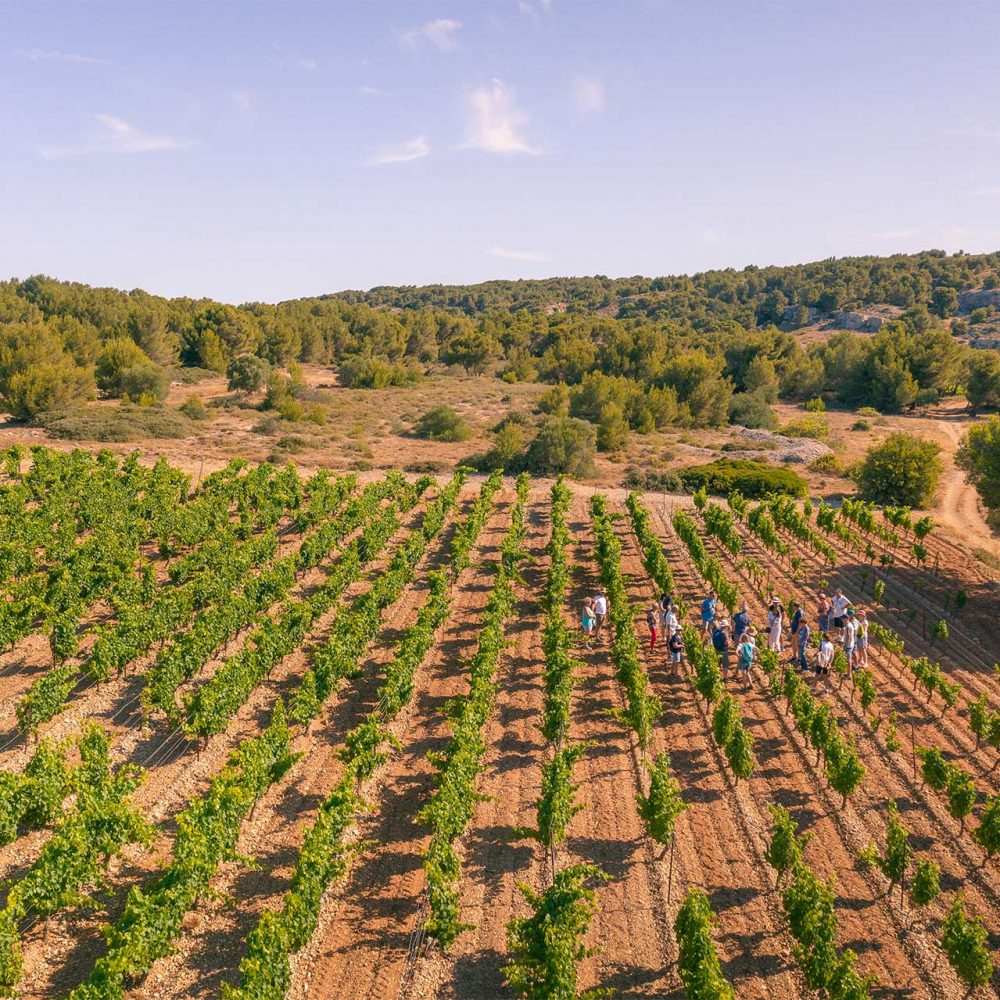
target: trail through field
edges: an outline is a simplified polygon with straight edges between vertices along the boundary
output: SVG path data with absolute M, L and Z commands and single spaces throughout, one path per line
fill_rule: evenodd
M 938 420 L 935 425 L 948 438 L 952 445 L 944 458 L 944 469 L 939 504 L 935 514 L 942 523 L 954 531 L 966 544 L 980 547 L 1000 558 L 1000 541 L 987 525 L 984 512 L 976 489 L 966 482 L 964 472 L 956 466 L 953 455 L 963 435 L 962 427 L 948 420 Z

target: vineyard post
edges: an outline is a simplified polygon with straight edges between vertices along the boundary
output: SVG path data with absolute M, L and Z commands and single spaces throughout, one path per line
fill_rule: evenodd
M 915 726 L 913 722 L 911 722 L 911 746 L 912 760 L 913 780 L 916 781 L 916 759 Z
M 671 837 L 670 848 L 670 855 L 668 873 L 668 887 L 667 902 L 669 906 L 671 900 L 672 888 L 672 877 L 674 862 L 674 851 L 676 835 L 672 833 Z

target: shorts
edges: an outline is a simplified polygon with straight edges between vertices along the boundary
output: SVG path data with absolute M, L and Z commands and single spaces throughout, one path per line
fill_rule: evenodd
M 858 649 L 868 649 L 868 636 L 864 636 L 859 638 L 858 643 Z
M 824 632 L 829 630 L 829 615 L 820 615 L 818 619 L 819 632 Z
M 841 616 L 833 618 L 833 626 L 839 629 L 844 627 L 846 623 L 846 616 Z
M 680 650 L 671 650 L 671 659 L 673 663 L 678 664 L 681 662 L 681 656 L 682 654 Z
M 844 650 L 845 654 L 849 656 L 855 652 L 855 645 L 851 644 L 852 645 L 845 645 Z
M 715 617 L 714 614 L 707 615 L 703 612 L 701 616 L 701 621 L 704 626 L 713 622 Z
M 740 670 L 747 673 L 751 670 L 752 663 L 741 659 L 738 664 Z
M 722 668 L 728 671 L 730 667 L 730 653 L 727 649 L 723 651 L 716 651 Z
M 595 613 L 595 617 L 594 620 L 596 628 L 601 628 L 604 622 L 606 615 L 598 613 Z

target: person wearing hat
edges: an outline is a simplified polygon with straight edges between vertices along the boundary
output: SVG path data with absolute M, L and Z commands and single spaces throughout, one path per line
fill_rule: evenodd
M 854 608 L 848 608 L 844 616 L 843 647 L 848 663 L 848 679 L 852 677 L 856 662 L 858 627 L 857 617 Z
M 728 680 L 730 667 L 730 651 L 732 647 L 732 641 L 730 633 L 730 623 L 728 619 L 722 618 L 715 623 L 712 635 L 712 644 L 719 658 L 719 660 L 723 682 Z

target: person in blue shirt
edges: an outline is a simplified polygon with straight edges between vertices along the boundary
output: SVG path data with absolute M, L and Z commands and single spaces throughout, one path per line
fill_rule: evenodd
M 747 605 L 743 603 L 739 612 L 733 616 L 733 625 L 732 636 L 734 644 L 739 644 L 743 636 L 749 629 L 751 622 L 750 616 L 747 609 Z
M 796 636 L 796 644 L 795 649 L 798 668 L 802 673 L 808 671 L 808 657 L 810 645 L 811 631 L 808 621 L 803 618 Z
M 708 635 L 714 622 L 717 603 L 717 594 L 713 589 L 703 601 L 701 605 L 701 615 L 702 631 L 705 636 Z

